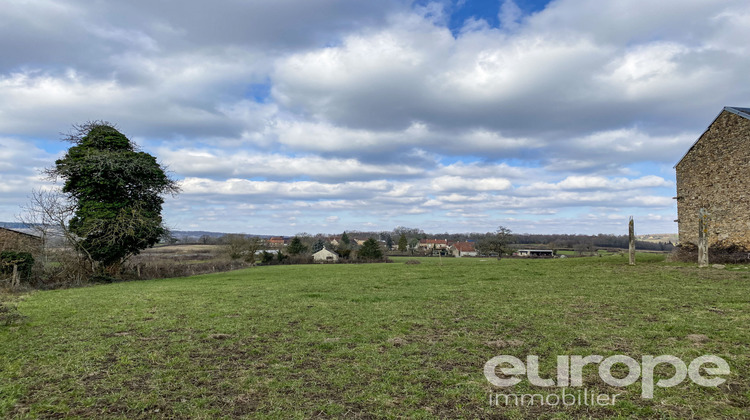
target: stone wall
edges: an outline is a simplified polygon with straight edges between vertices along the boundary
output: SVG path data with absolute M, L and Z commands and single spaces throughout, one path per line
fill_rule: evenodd
M 0 252 L 3 251 L 10 250 L 17 251 L 34 252 L 42 247 L 42 241 L 40 238 L 6 229 L 0 227 Z
M 702 206 L 710 213 L 709 232 L 709 245 L 722 247 L 737 246 L 750 251 L 750 121 L 746 118 L 724 110 L 676 167 L 677 196 L 680 244 L 697 244 L 699 211 Z

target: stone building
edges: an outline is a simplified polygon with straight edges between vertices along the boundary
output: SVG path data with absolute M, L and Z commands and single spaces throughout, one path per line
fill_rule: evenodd
M 0 251 L 17 251 L 32 252 L 41 248 L 43 244 L 43 242 L 41 238 L 37 236 L 14 230 L 0 227 Z
M 709 213 L 708 237 L 710 246 L 726 248 L 734 246 L 750 252 L 750 108 L 725 107 L 708 128 L 691 147 L 675 167 L 676 175 L 679 239 L 681 244 L 697 244 L 699 211 L 704 207 Z

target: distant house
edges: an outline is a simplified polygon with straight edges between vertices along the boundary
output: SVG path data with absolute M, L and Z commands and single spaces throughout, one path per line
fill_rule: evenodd
M 554 256 L 554 250 L 546 250 L 520 249 L 514 254 L 521 257 L 550 257 L 550 258 Z
M 337 247 L 341 244 L 341 236 L 331 236 L 328 241 L 332 246 Z
M 457 242 L 451 245 L 450 250 L 455 257 L 460 257 L 477 256 L 478 254 L 475 248 L 473 243 L 469 242 Z
M 285 245 L 285 239 L 282 237 L 272 237 L 267 240 L 267 245 L 275 247 L 281 247 Z
M 339 259 L 339 255 L 336 253 L 324 248 L 312 254 L 314 261 L 319 262 L 337 262 Z
M 44 241 L 41 237 L 16 230 L 0 227 L 0 251 L 20 251 L 31 252 L 40 249 L 43 245 Z
M 750 108 L 725 107 L 706 130 L 689 149 L 675 167 L 676 171 L 677 203 L 679 240 L 681 244 L 697 244 L 699 211 L 704 207 L 709 214 L 708 225 L 708 246 L 737 247 L 750 252 L 750 169 Z
M 449 247 L 447 239 L 439 240 L 441 239 L 421 239 L 416 247 L 421 250 L 445 250 Z

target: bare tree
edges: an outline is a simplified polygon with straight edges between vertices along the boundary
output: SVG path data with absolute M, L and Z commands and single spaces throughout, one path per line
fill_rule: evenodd
M 22 213 L 17 217 L 19 221 L 37 233 L 43 239 L 43 257 L 45 266 L 48 262 L 50 249 L 50 244 L 62 244 L 62 248 L 58 251 L 57 260 L 59 264 L 59 274 L 68 277 L 68 281 L 75 283 L 80 283 L 81 279 L 94 271 L 94 261 L 84 247 L 79 246 L 80 238 L 71 232 L 69 228 L 69 222 L 75 212 L 75 205 L 69 197 L 56 189 L 50 190 L 39 189 L 32 191 L 29 202 L 22 207 Z
M 501 259 L 503 252 L 508 253 L 508 245 L 512 242 L 514 237 L 511 230 L 508 228 L 500 225 L 494 234 L 487 234 L 484 239 L 481 240 L 477 243 L 476 248 L 480 253 L 488 255 L 492 253 L 496 253 L 498 259 Z
M 254 264 L 257 252 L 259 251 L 263 244 L 263 240 L 259 237 L 248 237 L 247 235 L 235 234 L 227 234 L 222 239 L 225 244 L 225 248 L 227 253 L 231 259 L 243 259 L 246 263 Z

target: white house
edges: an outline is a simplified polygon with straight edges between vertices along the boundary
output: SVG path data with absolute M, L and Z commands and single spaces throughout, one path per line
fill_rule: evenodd
M 323 248 L 317 252 L 312 255 L 315 262 L 337 262 L 339 258 L 338 254 L 329 250 L 325 248 Z

